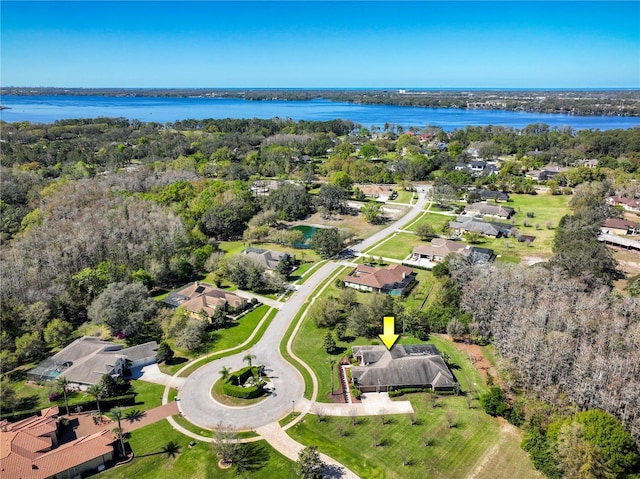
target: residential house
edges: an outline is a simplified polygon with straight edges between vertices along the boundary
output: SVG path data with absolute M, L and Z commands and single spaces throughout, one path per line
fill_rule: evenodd
M 209 319 L 214 316 L 219 308 L 225 311 L 235 311 L 244 309 L 247 305 L 247 300 L 233 293 L 217 288 L 205 283 L 201 283 L 196 281 L 196 282 L 177 292 L 171 293 L 165 298 L 164 302 L 174 307 L 183 307 L 190 312 L 192 317 L 204 319 Z
M 114 457 L 114 435 L 107 429 L 58 446 L 57 425 L 58 407 L 41 410 L 41 416 L 35 416 L 13 423 L 4 420 L 0 422 L 0 477 L 27 479 L 62 479 L 83 477 L 87 474 L 103 470 Z
M 569 169 L 565 167 L 561 167 L 554 165 L 549 165 L 541 170 L 533 170 L 525 173 L 525 176 L 540 182 L 545 182 L 553 178 L 557 175 L 568 170 Z
M 158 344 L 154 341 L 127 348 L 121 344 L 104 341 L 97 337 L 85 336 L 76 340 L 51 357 L 44 360 L 34 368 L 28 371 L 27 376 L 30 380 L 39 381 L 54 380 L 61 375 L 67 378 L 72 385 L 85 389 L 90 385 L 98 383 L 104 374 L 115 376 L 125 376 L 128 370 L 155 363 Z
M 623 219 L 617 218 L 607 218 L 603 223 L 601 229 L 602 232 L 617 235 L 636 235 L 640 234 L 640 225 L 637 223 Z
M 499 173 L 499 168 L 494 164 L 490 164 L 484 161 L 480 160 L 473 160 L 467 163 L 457 163 L 454 168 L 455 170 L 460 171 L 467 171 L 472 177 L 489 176 Z
M 640 199 L 622 197 L 618 196 L 613 196 L 606 199 L 608 205 L 615 206 L 622 206 L 626 210 L 634 212 L 640 212 Z
M 262 249 L 260 248 L 250 247 L 241 252 L 241 254 L 245 255 L 258 263 L 268 270 L 273 271 L 277 270 L 279 264 L 286 256 L 290 257 L 289 253 Z
M 477 202 L 465 207 L 464 214 L 470 216 L 490 216 L 503 219 L 510 219 L 515 214 L 515 210 L 512 208 L 500 205 L 494 205 L 483 202 Z
M 480 200 L 485 202 L 491 200 L 498 202 L 505 202 L 509 201 L 509 195 L 504 192 L 482 189 L 469 189 L 468 196 L 473 194 L 480 198 Z
M 389 199 L 394 200 L 397 196 L 397 192 L 394 190 L 393 185 L 354 185 L 354 187 L 360 189 L 366 198 L 367 197 L 375 198 L 379 201 L 383 202 L 389 200 Z
M 487 222 L 475 219 L 469 216 L 458 216 L 458 218 L 454 221 L 449 222 L 449 228 L 456 231 L 455 232 L 459 235 L 466 232 L 474 232 L 486 236 L 497 237 L 509 236 L 513 227 L 509 224 L 494 222 Z
M 432 263 L 440 263 L 448 254 L 459 254 L 467 258 L 470 262 L 477 263 L 484 263 L 493 261 L 495 254 L 493 250 L 485 248 L 479 248 L 462 242 L 439 238 L 434 238 L 429 245 L 419 245 L 414 247 L 413 251 L 412 260 L 417 261 L 422 259 Z
M 353 354 L 359 365 L 350 367 L 354 386 L 364 392 L 385 392 L 399 388 L 429 388 L 433 390 L 453 390 L 457 384 L 453 375 L 442 358 L 437 348 L 430 344 L 404 345 L 395 344 L 389 351 L 384 345 L 352 346 Z
M 345 277 L 345 286 L 364 291 L 387 293 L 393 296 L 401 296 L 408 292 L 413 285 L 416 275 L 411 268 L 396 263 L 385 268 L 381 268 L 365 265 L 358 265 L 350 274 Z

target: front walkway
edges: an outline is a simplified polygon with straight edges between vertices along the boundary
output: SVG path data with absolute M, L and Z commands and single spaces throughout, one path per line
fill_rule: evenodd
M 246 291 L 242 290 L 237 290 L 233 293 L 243 298 L 250 300 L 254 298 L 256 299 L 261 303 L 270 306 L 274 308 L 279 309 L 283 306 L 282 302 L 260 295 Z
M 349 404 L 343 403 L 325 403 L 313 402 L 309 412 L 312 414 L 321 414 L 327 416 L 372 416 L 386 414 L 410 414 L 415 412 L 410 401 L 392 401 L 389 397 L 387 393 L 368 393 L 361 396 L 362 403 L 353 403 Z

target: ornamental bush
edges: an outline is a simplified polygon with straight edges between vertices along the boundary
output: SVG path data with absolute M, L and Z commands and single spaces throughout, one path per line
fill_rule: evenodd
M 248 387 L 238 386 L 238 384 L 244 384 L 249 377 L 259 375 L 259 368 L 254 366 L 255 367 L 246 367 L 231 374 L 227 380 L 223 385 L 223 391 L 226 395 L 242 399 L 250 399 L 258 397 L 263 394 L 263 384 Z

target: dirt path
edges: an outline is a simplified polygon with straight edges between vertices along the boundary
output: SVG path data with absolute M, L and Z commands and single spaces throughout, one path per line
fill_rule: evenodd
M 501 450 L 504 443 L 508 441 L 517 440 L 517 434 L 513 426 L 505 421 L 500 428 L 500 440 L 485 452 L 467 479 L 477 479 L 485 468 L 495 457 Z
M 481 346 L 473 344 L 469 344 L 458 342 L 454 342 L 452 341 L 456 348 L 462 351 L 466 352 L 471 362 L 477 370 L 478 370 L 485 380 L 487 379 L 487 372 L 496 380 L 498 378 L 498 374 L 494 367 L 490 363 L 485 356 Z

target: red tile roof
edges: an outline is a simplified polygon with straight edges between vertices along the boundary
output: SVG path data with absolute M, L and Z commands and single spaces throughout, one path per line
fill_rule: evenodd
M 607 228 L 620 229 L 624 230 L 628 228 L 638 228 L 638 224 L 634 222 L 618 218 L 607 218 L 603 223 L 603 227 Z
M 52 450 L 52 437 L 48 434 L 55 434 L 56 428 L 56 418 L 52 415 L 54 408 L 43 410 L 43 416 L 36 416 L 14 423 L 3 421 L 0 425 L 0 477 L 27 479 L 44 479 L 82 465 L 94 459 L 113 453 L 113 446 L 114 438 L 110 431 L 106 430 L 87 436 L 65 444 Z
M 379 268 L 363 265 L 358 265 L 354 271 L 345 278 L 345 282 L 362 285 L 378 289 L 382 289 L 386 285 L 401 282 L 406 276 L 412 274 L 412 269 L 402 265 L 394 264 L 384 268 Z

